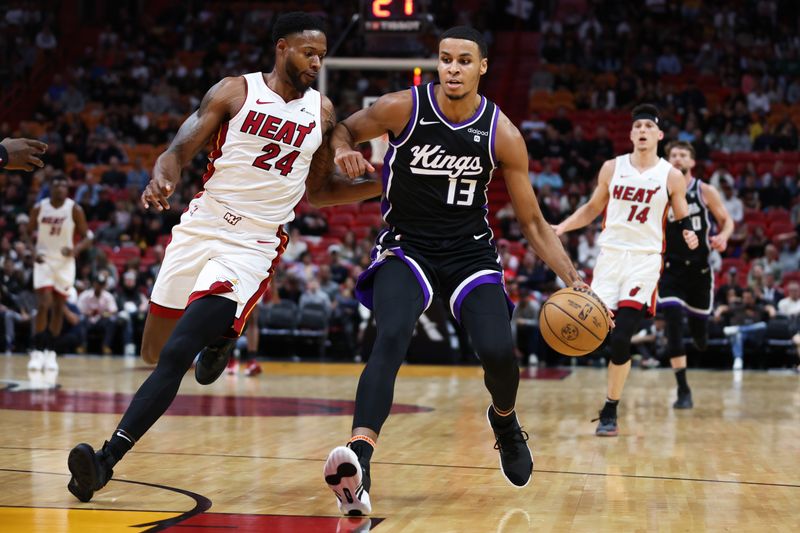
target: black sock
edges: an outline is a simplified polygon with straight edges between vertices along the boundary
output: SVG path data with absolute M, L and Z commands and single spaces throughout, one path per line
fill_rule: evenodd
M 48 348 L 52 342 L 52 336 L 49 331 L 46 329 L 43 331 L 35 334 L 33 339 L 34 349 L 42 351 L 48 349 Z
M 135 439 L 123 430 L 117 429 L 103 448 L 109 452 L 111 466 L 112 466 L 121 460 L 124 455 L 132 448 L 135 443 Z
M 675 375 L 678 386 L 679 391 L 684 392 L 688 392 L 689 388 L 686 377 L 686 368 L 682 368 L 675 371 Z
M 243 362 L 250 361 L 249 351 L 248 350 L 246 346 L 240 350 L 239 353 L 239 360 Z
M 359 458 L 360 462 L 365 463 L 369 463 L 371 459 L 374 449 L 372 445 L 367 442 L 363 440 L 357 440 L 347 444 Z
M 489 416 L 490 422 L 493 427 L 500 428 L 506 427 L 512 424 L 516 419 L 515 415 L 515 411 L 513 408 L 508 415 L 504 416 L 498 414 L 494 406 L 491 406 L 489 410 Z
M 606 415 L 616 416 L 617 412 L 617 407 L 619 403 L 619 400 L 612 400 L 607 398 L 601 414 Z

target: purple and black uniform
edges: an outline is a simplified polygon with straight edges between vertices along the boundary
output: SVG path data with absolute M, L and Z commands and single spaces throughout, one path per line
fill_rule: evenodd
M 488 221 L 488 185 L 498 164 L 495 152 L 495 139 L 499 110 L 495 104 L 482 96 L 480 104 L 472 117 L 459 124 L 452 124 L 439 108 L 434 95 L 434 83 L 411 88 L 413 105 L 410 119 L 402 133 L 396 137 L 391 134 L 383 168 L 383 184 L 382 215 L 388 226 L 379 235 L 372 253 L 373 263 L 360 275 L 355 294 L 367 308 L 372 308 L 372 289 L 375 271 L 391 257 L 399 258 L 412 270 L 421 287 L 427 309 L 436 293 L 447 301 L 453 316 L 460 321 L 461 303 L 476 286 L 489 283 L 503 285 L 502 268 Z M 509 311 L 514 308 L 509 299 Z

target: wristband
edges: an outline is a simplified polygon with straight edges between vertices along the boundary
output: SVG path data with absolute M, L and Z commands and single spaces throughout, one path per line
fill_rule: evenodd
M 682 230 L 685 230 L 693 232 L 694 230 L 689 216 L 687 216 L 677 221 L 680 226 Z
M 1 143 L 0 145 L 0 169 L 4 168 L 7 164 L 9 160 L 9 157 L 7 149 Z

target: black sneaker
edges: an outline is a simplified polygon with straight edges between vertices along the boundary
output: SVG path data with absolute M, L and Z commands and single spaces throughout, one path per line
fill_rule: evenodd
M 673 408 L 678 409 L 689 409 L 693 408 L 693 402 L 690 388 L 685 391 L 678 389 L 678 395 L 677 399 L 673 404 Z
M 595 432 L 597 436 L 617 436 L 618 432 L 617 415 L 615 410 L 613 411 L 604 407 L 599 413 L 598 418 L 593 419 L 592 422 L 599 421 L 598 425 Z
M 208 385 L 216 381 L 226 368 L 232 352 L 237 342 L 236 338 L 227 338 L 223 337 L 201 350 L 195 369 L 196 381 L 203 385 Z
M 68 490 L 82 502 L 90 501 L 95 491 L 99 490 L 104 487 L 114 474 L 108 459 L 108 453 L 104 447 L 96 453 L 89 444 L 81 443 L 74 447 L 71 451 L 68 458 L 68 467 L 72 475 L 68 485 Z
M 494 448 L 499 451 L 501 471 L 508 481 L 514 486 L 520 488 L 526 486 L 532 477 L 533 465 L 533 459 L 527 443 L 529 436 L 520 426 L 515 413 L 513 422 L 505 427 L 496 428 L 492 422 L 491 412 L 493 408 L 490 404 L 487 413 L 487 420 L 494 433 L 496 440 Z

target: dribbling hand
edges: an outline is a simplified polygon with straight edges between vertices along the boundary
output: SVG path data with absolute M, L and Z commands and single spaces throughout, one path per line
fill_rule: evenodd
M 695 232 L 687 230 L 683 230 L 682 234 L 685 241 L 690 250 L 696 249 L 699 245 L 699 241 L 697 236 Z
M 167 179 L 159 175 L 155 175 L 146 186 L 141 196 L 141 201 L 144 208 L 149 209 L 150 205 L 154 205 L 159 212 L 171 208 L 168 199 L 174 192 L 175 188 L 173 183 Z
M 365 159 L 362 153 L 356 150 L 348 149 L 341 149 L 336 152 L 334 159 L 335 164 L 350 178 L 356 178 L 365 174 L 367 171 L 374 172 L 375 168 Z

